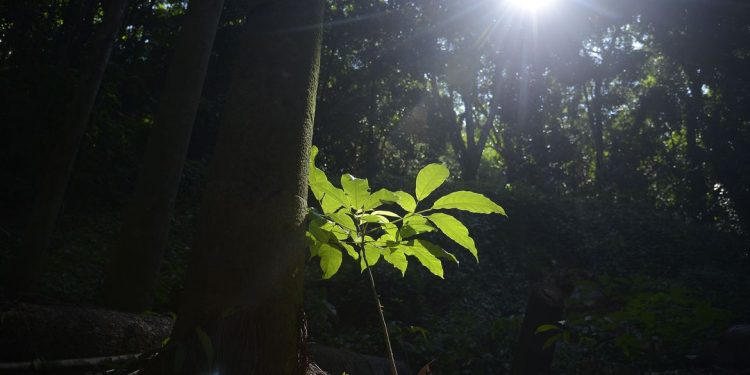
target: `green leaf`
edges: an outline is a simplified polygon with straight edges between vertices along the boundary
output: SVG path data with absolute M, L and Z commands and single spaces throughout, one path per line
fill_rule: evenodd
M 399 229 L 397 225 L 393 223 L 385 223 L 380 226 L 382 230 L 386 233 L 388 239 L 394 241 L 396 240 L 398 231 Z
M 414 212 L 416 208 L 416 201 L 409 193 L 401 191 L 395 192 L 399 199 L 396 203 L 403 208 L 406 212 Z
M 365 204 L 370 196 L 369 191 L 369 185 L 367 179 L 359 179 L 349 174 L 341 175 L 341 184 L 350 205 L 355 211 L 363 208 Z
M 310 231 L 306 231 L 305 234 L 305 244 L 309 246 L 316 242 L 318 242 L 316 238 L 314 237 Z
M 321 207 L 324 213 L 330 213 L 334 212 L 343 206 L 338 198 L 333 198 L 333 195 L 328 194 L 324 194 L 320 201 Z
M 337 188 L 328 181 L 324 173 L 316 167 L 311 174 L 318 175 L 318 178 L 309 182 L 309 186 L 313 194 L 320 203 L 324 213 L 330 213 L 335 211 L 339 208 L 348 204 L 343 190 Z
M 342 246 L 347 252 L 349 256 L 356 260 L 359 259 L 359 255 L 356 251 L 351 245 L 341 242 L 339 242 L 338 245 Z
M 399 197 L 394 193 L 386 189 L 381 189 L 370 195 L 364 205 L 363 209 L 366 211 L 371 210 L 378 207 L 383 204 L 388 203 L 393 203 L 398 201 Z
M 467 191 L 457 191 L 444 196 L 435 201 L 431 209 L 456 209 L 468 211 L 474 213 L 481 213 L 483 214 L 496 213 L 507 216 L 503 208 L 490 200 L 490 199 L 481 194 Z
M 535 333 L 537 334 L 553 330 L 558 330 L 560 329 L 558 326 L 549 324 L 543 324 L 545 325 L 541 325 L 536 329 Z
M 428 219 L 433 223 L 448 237 L 471 252 L 478 261 L 478 256 L 476 247 L 473 239 L 469 235 L 468 229 L 457 219 L 449 215 L 441 213 L 436 213 L 428 216 Z
M 378 223 L 387 223 L 390 221 L 384 216 L 372 214 L 366 214 L 358 217 L 361 222 Z
M 312 258 L 319 255 L 319 250 L 321 246 L 323 243 L 316 240 L 314 238 L 310 233 L 311 232 L 307 232 L 306 235 L 309 240 L 308 243 L 308 247 L 310 251 L 310 258 Z
M 318 241 L 325 243 L 329 241 L 334 224 L 325 219 L 315 218 L 309 222 L 308 226 L 308 230 L 311 235 Z
M 558 333 L 548 338 L 544 343 L 542 349 L 545 350 L 554 345 L 561 337 L 562 336 Z
M 420 239 L 414 239 L 413 242 L 413 246 L 419 246 L 424 248 L 428 250 L 431 254 L 435 255 L 438 259 L 447 259 L 457 264 L 459 263 L 458 259 L 452 254 L 446 251 L 439 246 L 430 242 L 426 240 Z
M 416 180 L 416 186 L 415 191 L 417 200 L 420 201 L 427 197 L 432 192 L 445 182 L 449 175 L 449 170 L 445 165 L 436 163 L 425 166 L 418 174 Z
M 371 244 L 365 244 L 363 252 L 365 256 L 360 258 L 360 263 L 361 271 L 363 271 L 368 267 L 366 266 L 372 267 L 378 262 L 382 254 L 382 249 L 378 247 Z
M 320 266 L 323 273 L 323 279 L 328 279 L 334 275 L 339 269 L 341 265 L 342 261 L 342 252 L 334 247 L 328 244 L 322 244 L 318 250 L 318 254 L 320 258 Z
M 343 191 L 332 185 L 323 171 L 315 166 L 314 162 L 318 152 L 317 147 L 313 146 L 311 150 L 311 155 L 309 163 L 308 180 L 309 187 L 315 197 L 320 203 L 324 213 L 328 213 L 333 212 L 347 203 Z
M 200 326 L 196 326 L 195 329 L 196 334 L 202 347 L 208 363 L 211 367 L 213 365 L 214 357 L 214 350 L 211 339 L 208 335 Z
M 318 146 L 312 145 L 310 151 L 310 155 L 309 162 L 310 166 L 314 166 L 314 162 L 319 152 Z
M 429 224 L 427 219 L 421 215 L 411 215 L 413 216 L 406 217 L 403 221 L 403 225 L 399 231 L 400 236 L 404 239 L 423 233 L 430 232 L 436 230 L 433 226 Z
M 343 212 L 328 213 L 328 217 L 345 229 L 352 231 L 356 231 L 356 226 L 351 216 Z
M 319 168 L 315 166 L 315 158 L 318 154 L 318 147 L 312 146 L 310 153 L 310 160 L 309 169 L 307 175 L 307 182 L 315 197 L 320 203 L 321 207 L 325 213 L 333 212 L 346 203 L 343 191 L 338 189 L 329 181 L 325 173 Z
M 416 257 L 418 261 L 432 273 L 440 278 L 444 278 L 443 273 L 442 263 L 438 258 L 425 248 L 421 246 L 410 246 L 405 245 L 398 247 L 403 249 L 405 254 Z
M 342 241 L 346 240 L 350 236 L 351 230 L 349 230 L 337 225 L 334 225 L 333 230 L 332 228 L 331 232 L 337 240 Z
M 392 265 L 397 269 L 401 271 L 403 277 L 404 276 L 408 265 L 407 259 L 403 249 L 395 248 L 391 248 L 383 250 L 383 259 L 387 262 Z
M 374 211 L 373 211 L 370 213 L 374 215 L 389 216 L 387 217 L 401 218 L 401 216 L 397 214 L 390 211 L 378 210 Z
M 370 236 L 365 235 L 364 238 L 354 232 L 353 231 L 350 237 L 351 237 L 355 244 L 359 244 L 372 243 L 376 241 Z

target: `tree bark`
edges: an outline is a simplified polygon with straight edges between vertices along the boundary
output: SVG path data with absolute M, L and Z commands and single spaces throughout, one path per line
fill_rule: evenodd
M 114 43 L 121 26 L 129 0 L 115 0 L 106 2 L 103 22 L 87 48 L 88 57 L 80 73 L 80 84 L 76 89 L 63 125 L 60 138 L 52 148 L 47 169 L 38 190 L 34 206 L 31 211 L 29 224 L 24 238 L 25 243 L 21 253 L 16 255 L 9 270 L 8 293 L 16 295 L 33 294 L 40 274 L 44 254 L 49 246 L 81 141 L 85 132 Z
M 200 214 L 196 240 L 188 271 L 185 293 L 172 337 L 171 349 L 146 372 L 162 373 L 282 374 L 298 374 L 304 372 L 304 333 L 302 309 L 304 266 L 304 221 L 306 213 L 308 163 L 318 77 L 322 14 L 322 1 L 277 0 L 253 5 L 250 9 L 222 125 Z
M 549 277 L 543 281 L 533 285 L 522 324 L 517 351 L 514 358 L 511 370 L 511 375 L 526 375 L 547 374 L 551 373 L 551 368 L 554 352 L 554 344 L 544 349 L 545 341 L 556 332 L 549 332 L 535 333 L 538 327 L 545 324 L 555 324 L 562 319 L 565 301 L 572 292 L 572 280 L 569 275 L 562 274 Z
M 153 295 L 166 245 L 177 192 L 193 126 L 200 101 L 203 85 L 224 0 L 194 0 L 189 3 L 185 23 L 176 47 L 161 100 L 156 122 L 149 139 L 131 203 L 127 208 L 119 244 L 116 250 L 104 284 L 104 302 L 109 307 L 136 312 L 148 309 L 153 301 Z

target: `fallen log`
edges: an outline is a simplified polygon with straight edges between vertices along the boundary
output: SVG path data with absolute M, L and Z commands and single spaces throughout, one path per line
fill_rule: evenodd
M 37 371 L 65 369 L 78 368 L 109 368 L 124 363 L 129 363 L 143 358 L 145 354 L 128 354 L 108 357 L 81 358 L 45 361 L 38 359 L 33 361 L 19 362 L 0 363 L 0 371 Z
M 4 305 L 0 312 L 0 361 L 5 362 L 32 361 L 42 358 L 47 361 L 60 360 L 71 358 L 89 358 L 106 357 L 118 353 L 143 353 L 159 349 L 164 339 L 170 335 L 173 320 L 168 317 L 152 314 L 132 314 L 97 308 L 75 306 L 41 305 L 22 303 Z

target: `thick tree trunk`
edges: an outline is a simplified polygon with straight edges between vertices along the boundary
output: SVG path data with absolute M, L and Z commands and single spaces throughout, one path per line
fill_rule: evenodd
M 223 7 L 224 0 L 192 0 L 189 5 L 184 25 L 173 56 L 155 125 L 151 133 L 135 188 L 134 196 L 126 212 L 119 245 L 114 255 L 104 286 L 104 301 L 109 307 L 136 312 L 148 309 L 151 304 L 167 239 L 180 179 L 198 106 L 218 24 Z
M 172 348 L 149 370 L 156 373 L 285 374 L 298 374 L 304 371 L 302 298 L 304 270 L 304 220 L 306 215 L 307 169 L 313 122 L 319 63 L 322 11 L 322 1 L 279 0 L 252 6 L 246 22 L 248 29 L 243 37 L 214 158 L 201 210 L 196 241 L 188 270 L 185 293 L 172 338 Z
M 17 254 L 12 264 L 8 282 L 9 292 L 16 295 L 33 293 L 41 269 L 43 256 L 49 245 L 61 207 L 80 144 L 86 129 L 115 40 L 122 23 L 129 0 L 114 0 L 106 2 L 104 19 L 87 49 L 88 57 L 81 71 L 80 85 L 76 88 L 63 125 L 61 135 L 51 151 L 48 166 L 38 190 L 35 203 L 30 215 L 30 220 L 21 254 Z

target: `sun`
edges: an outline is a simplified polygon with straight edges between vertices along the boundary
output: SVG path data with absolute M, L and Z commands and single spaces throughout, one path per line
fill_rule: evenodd
M 510 6 L 514 7 L 514 8 L 530 12 L 536 12 L 547 8 L 553 4 L 556 0 L 507 0 Z

